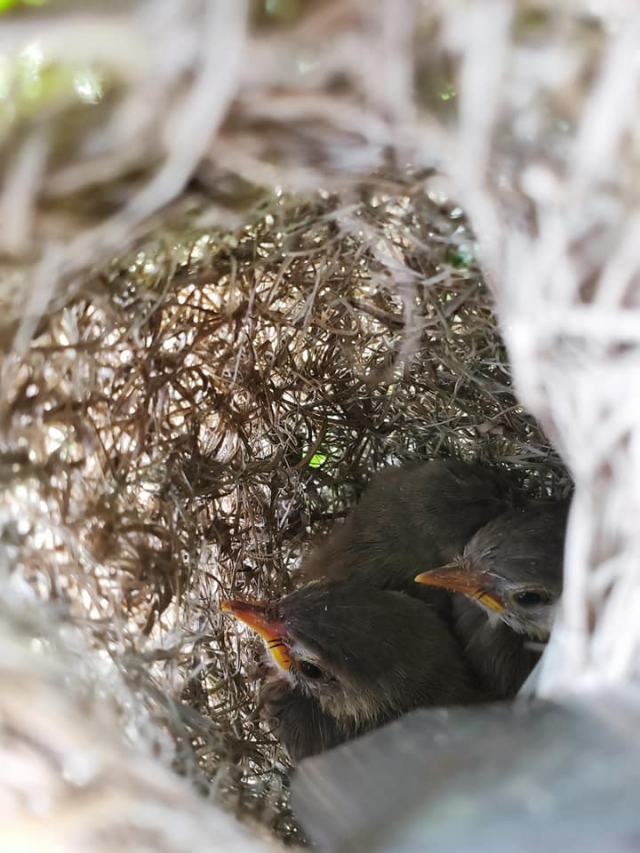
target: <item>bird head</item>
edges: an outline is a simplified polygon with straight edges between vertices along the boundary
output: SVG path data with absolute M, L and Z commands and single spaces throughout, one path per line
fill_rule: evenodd
M 417 704 L 429 690 L 430 670 L 440 648 L 428 621 L 436 618 L 427 604 L 402 593 L 372 589 L 339 581 L 331 582 L 313 582 L 276 602 L 258 603 L 234 600 L 223 603 L 222 609 L 240 619 L 262 637 L 278 675 L 286 678 L 298 689 L 317 700 L 324 711 L 337 718 L 350 718 L 360 724 L 388 718 Z M 444 632 L 443 660 L 437 660 L 437 667 L 446 667 L 447 643 L 453 642 L 446 631 L 437 627 Z
M 419 574 L 415 579 L 418 583 L 444 588 L 467 595 L 488 612 L 490 617 L 499 618 L 517 632 L 537 641 L 546 642 L 550 633 L 557 604 L 562 592 L 562 564 L 567 511 L 569 507 L 564 503 L 538 504 L 525 510 L 508 512 L 481 528 L 468 543 L 462 555 L 450 564 Z

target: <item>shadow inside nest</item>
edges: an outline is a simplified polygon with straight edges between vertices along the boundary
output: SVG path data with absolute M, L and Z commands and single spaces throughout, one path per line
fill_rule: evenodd
M 534 421 L 517 404 L 487 289 L 473 260 L 473 237 L 459 211 L 436 204 L 424 190 L 405 182 L 379 189 L 374 182 L 347 205 L 326 194 L 303 201 L 274 196 L 257 211 L 252 223 L 232 234 L 185 234 L 149 242 L 90 283 L 79 297 L 42 321 L 29 352 L 18 370 L 10 400 L 4 462 L 11 467 L 12 484 L 5 499 L 15 502 L 15 489 L 29 496 L 30 516 L 22 519 L 14 544 L 18 568 L 43 595 L 65 602 L 72 617 L 88 626 L 94 643 L 118 661 L 176 741 L 174 764 L 204 791 L 213 791 L 242 817 L 270 825 L 283 840 L 300 841 L 288 808 L 286 759 L 256 715 L 256 697 L 261 675 L 261 644 L 222 618 L 218 604 L 227 594 L 274 598 L 295 586 L 299 558 L 312 539 L 345 516 L 375 469 L 409 459 L 452 456 L 487 460 L 519 472 L 523 488 L 531 494 L 560 493 L 568 484 L 565 469 Z

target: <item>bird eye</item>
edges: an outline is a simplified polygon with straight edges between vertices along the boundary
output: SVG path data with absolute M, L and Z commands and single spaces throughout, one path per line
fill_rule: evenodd
M 515 594 L 514 599 L 517 604 L 525 608 L 533 607 L 548 603 L 549 601 L 549 597 L 546 593 L 539 591 L 525 590 Z
M 298 665 L 299 671 L 306 677 L 310 679 L 316 680 L 324 677 L 324 672 L 319 667 L 307 660 L 301 660 Z

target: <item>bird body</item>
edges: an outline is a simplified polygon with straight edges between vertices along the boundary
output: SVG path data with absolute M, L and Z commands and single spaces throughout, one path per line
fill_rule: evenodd
M 367 588 L 352 580 L 310 583 L 275 603 L 261 604 L 233 601 L 224 607 L 259 633 L 271 653 L 273 667 L 263 698 L 266 710 L 276 722 L 278 736 L 286 744 L 294 761 L 376 727 L 415 707 L 465 704 L 486 698 L 464 661 L 459 644 L 433 606 L 400 592 Z
M 323 710 L 315 699 L 298 689 L 293 688 L 288 680 L 272 676 L 263 685 L 260 696 L 260 707 L 263 716 L 280 743 L 284 745 L 292 762 L 296 764 L 305 758 L 328 750 L 356 737 L 361 731 L 354 721 L 334 717 Z
M 488 694 L 495 699 L 514 698 L 540 658 L 542 647 L 539 643 L 533 643 L 526 635 L 515 632 L 495 615 L 490 614 L 460 594 L 453 594 L 452 601 L 451 623 L 453 632 L 460 642 L 465 660 Z
M 383 469 L 375 475 L 358 503 L 343 524 L 338 525 L 316 545 L 303 561 L 301 572 L 304 579 L 356 577 L 363 584 L 379 588 L 405 589 L 415 595 L 421 595 L 413 582 L 417 573 L 446 564 L 456 557 L 476 531 L 492 519 L 519 504 L 521 500 L 510 478 L 501 472 L 477 464 L 454 460 L 435 460 Z
M 488 690 L 504 698 L 515 695 L 539 658 L 541 644 L 548 640 L 556 607 L 561 595 L 564 541 L 570 501 L 532 503 L 523 509 L 509 510 L 480 528 L 453 562 L 440 568 L 422 573 L 415 578 L 419 583 L 456 592 L 452 607 L 453 628 L 463 645 L 465 657 Z
M 435 460 L 385 469 L 376 474 L 352 513 L 313 548 L 302 564 L 303 578 L 356 578 L 361 584 L 381 589 L 403 590 L 432 604 L 443 618 L 447 618 L 468 662 L 491 698 L 500 699 L 514 697 L 540 657 L 540 644 L 547 641 L 555 604 L 561 592 L 563 546 L 569 501 L 527 502 L 506 473 L 475 463 L 458 460 Z M 545 599 L 539 606 L 519 607 L 514 600 L 507 608 L 486 595 L 480 599 L 476 593 L 484 588 L 478 576 L 486 580 L 494 568 L 497 583 L 503 575 L 508 586 L 510 576 L 523 596 L 540 589 Z M 423 583 L 413 583 L 418 574 Z
M 568 502 L 527 503 L 506 474 L 479 465 L 455 460 L 435 461 L 381 470 L 343 524 L 338 525 L 303 559 L 302 574 L 307 584 L 277 602 L 258 604 L 234 601 L 223 607 L 255 630 L 265 640 L 273 666 L 263 690 L 262 705 L 294 762 L 350 739 L 418 707 L 464 704 L 514 696 L 540 657 L 530 642 L 546 642 L 562 582 L 562 557 Z

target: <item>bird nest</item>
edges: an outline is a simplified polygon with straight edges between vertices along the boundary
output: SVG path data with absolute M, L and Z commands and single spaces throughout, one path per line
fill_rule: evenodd
M 127 782 L 138 794 L 151 777 L 150 752 L 243 819 L 267 826 L 282 840 L 300 840 L 287 805 L 287 762 L 254 710 L 261 673 L 260 644 L 220 616 L 219 601 L 230 592 L 273 597 L 295 586 L 300 556 L 316 536 L 345 515 L 376 468 L 410 459 L 449 456 L 482 459 L 515 472 L 529 495 L 564 493 L 569 465 L 578 487 L 568 555 L 567 621 L 540 689 L 552 692 L 570 676 L 629 678 L 637 663 L 637 629 L 632 626 L 613 661 L 611 627 L 624 611 L 639 534 L 619 507 L 634 500 L 637 468 L 636 408 L 635 244 L 624 220 L 635 222 L 629 108 L 613 118 L 606 96 L 632 48 L 596 17 L 572 6 L 495 3 L 478 15 L 451 1 L 428 11 L 406 2 L 406 22 L 384 1 L 365 12 L 352 2 L 255 4 L 249 25 L 239 4 L 159 1 L 113 5 L 106 30 L 103 10 L 24 13 L 10 23 L 33 55 L 34 32 L 52 55 L 42 104 L 21 90 L 2 145 L 17 141 L 0 202 L 16 213 L 3 237 L 3 509 L 6 585 L 3 645 L 22 663 L 1 673 L 11 692 L 25 682 L 44 710 L 51 690 L 75 721 L 86 706 L 94 722 L 120 720 L 131 743 L 145 749 Z M 58 66 L 63 45 L 94 68 Z M 52 724 L 75 744 L 71 723 L 56 711 Z M 591 138 L 599 110 L 610 119 L 606 132 Z M 584 578 L 600 564 L 604 572 L 587 595 Z M 94 108 L 87 114 L 69 94 L 71 84 Z M 57 655 L 55 673 L 39 657 L 44 649 Z M 200 812 L 187 798 L 182 818 Z M 166 850 L 184 849 L 180 844 L 164 834 Z M 506 343 L 520 394 L 515 396 Z M 85 786 L 82 766 L 72 783 Z
M 20 573 L 64 609 L 68 619 L 83 621 L 92 638 L 143 691 L 153 689 L 153 700 L 180 742 L 175 760 L 205 783 L 215 780 L 242 813 L 253 812 L 285 834 L 293 831 L 282 808 L 285 764 L 276 744 L 255 717 L 259 648 L 219 616 L 219 600 L 231 591 L 275 598 L 294 585 L 299 556 L 315 533 L 343 516 L 375 469 L 409 459 L 451 455 L 487 459 L 520 471 L 525 488 L 535 493 L 563 488 L 565 471 L 536 424 L 515 399 L 488 292 L 472 259 L 472 239 L 460 211 L 434 202 L 422 183 L 385 181 L 362 187 L 359 200 L 346 208 L 327 192 L 301 203 L 279 195 L 266 201 L 251 223 L 233 232 L 190 234 L 146 244 L 95 279 L 65 307 L 42 320 L 15 383 L 9 409 L 14 488 L 33 508 L 14 531 Z

